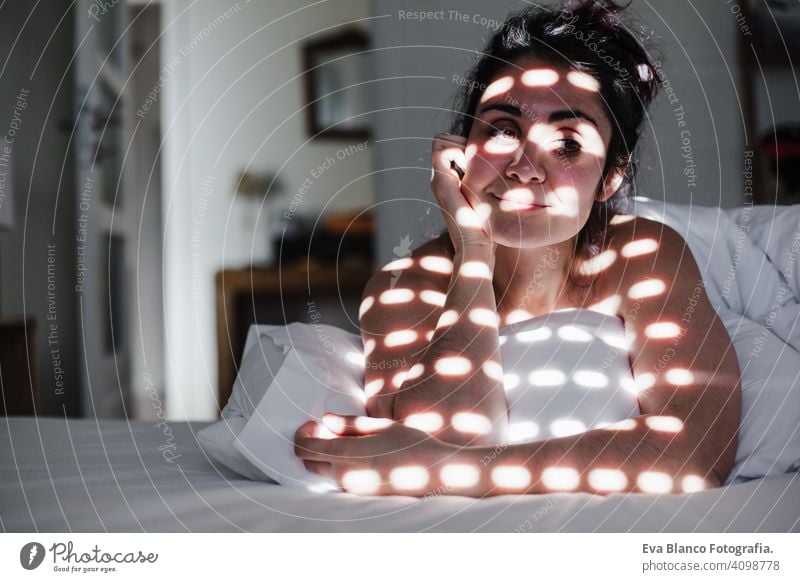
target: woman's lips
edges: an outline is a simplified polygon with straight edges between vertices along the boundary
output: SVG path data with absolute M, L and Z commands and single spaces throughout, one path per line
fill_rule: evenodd
M 548 206 L 536 204 L 532 202 L 525 202 L 518 200 L 507 199 L 492 195 L 496 199 L 499 201 L 500 210 L 507 212 L 529 212 L 546 208 Z

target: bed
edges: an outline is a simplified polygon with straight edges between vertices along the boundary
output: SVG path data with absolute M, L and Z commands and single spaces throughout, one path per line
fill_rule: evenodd
M 210 457 L 197 441 L 197 432 L 212 423 L 171 423 L 164 425 L 116 420 L 15 417 L 0 418 L 0 528 L 7 532 L 181 532 L 185 531 L 310 532 L 596 532 L 800 532 L 800 364 L 800 207 L 717 209 L 641 203 L 637 212 L 670 225 L 686 238 L 702 272 L 710 300 L 724 320 L 751 379 L 754 372 L 763 376 L 744 391 L 744 401 L 752 413 L 740 431 L 740 453 L 746 440 L 766 462 L 751 467 L 755 475 L 772 475 L 733 483 L 718 489 L 682 494 L 592 494 L 511 495 L 480 499 L 453 496 L 413 497 L 362 497 L 340 492 L 316 493 L 308 489 L 248 480 Z M 769 336 L 772 348 L 759 353 L 762 338 Z M 750 331 L 736 337 L 746 319 Z
M 193 435 L 207 423 L 169 423 L 169 430 L 151 423 L 34 417 L 0 418 L 0 527 L 7 532 L 522 532 L 800 532 L 800 473 L 791 473 L 698 493 L 677 495 L 615 494 L 602 497 L 588 494 L 513 495 L 482 499 L 445 496 L 418 499 L 409 497 L 360 497 L 345 493 L 313 493 L 305 489 L 250 481 L 212 463 L 204 454 Z

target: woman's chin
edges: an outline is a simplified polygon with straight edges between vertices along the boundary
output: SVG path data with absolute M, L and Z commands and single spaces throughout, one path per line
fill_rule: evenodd
M 506 223 L 506 221 L 492 221 L 490 236 L 493 242 L 499 246 L 518 249 L 529 249 L 542 247 L 560 243 L 575 236 L 577 232 L 568 232 L 564 233 L 547 229 L 531 228 L 516 221 L 511 224 L 498 224 L 498 222 Z

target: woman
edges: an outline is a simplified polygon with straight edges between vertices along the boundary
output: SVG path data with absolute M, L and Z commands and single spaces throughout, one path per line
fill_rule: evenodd
M 532 8 L 509 18 L 493 37 L 466 82 L 461 111 L 452 134 L 438 134 L 432 144 L 432 187 L 446 220 L 447 233 L 417 249 L 411 257 L 392 262 L 372 279 L 365 290 L 361 319 L 366 356 L 367 417 L 323 416 L 323 423 L 334 434 L 322 439 L 313 421 L 297 430 L 295 451 L 309 470 L 331 477 L 353 493 L 427 495 L 442 493 L 477 496 L 511 493 L 643 491 L 684 492 L 723 485 L 734 461 L 740 412 L 739 367 L 728 335 L 705 296 L 700 273 L 682 237 L 661 223 L 617 214 L 632 183 L 635 163 L 631 155 L 660 79 L 643 48 L 618 20 L 619 7 L 612 2 L 587 1 L 570 10 Z M 506 445 L 508 418 L 498 327 L 566 309 L 592 310 L 618 317 L 624 324 L 641 415 L 614 424 L 563 437 Z M 401 370 L 380 363 L 406 362 Z M 684 317 L 691 299 L 692 318 Z

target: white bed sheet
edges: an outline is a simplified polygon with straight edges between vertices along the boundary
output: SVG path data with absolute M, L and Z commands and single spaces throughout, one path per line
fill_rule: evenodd
M 195 441 L 194 433 L 208 423 L 169 423 L 170 432 L 155 424 L 51 418 L 12 417 L 0 419 L 0 529 L 7 532 L 144 532 L 221 531 L 275 532 L 384 531 L 395 532 L 442 531 L 619 532 L 800 532 L 800 474 L 794 473 L 699 493 L 678 495 L 620 494 L 603 497 L 584 494 L 509 496 L 480 499 L 444 496 L 421 499 L 406 497 L 360 497 L 344 493 L 316 494 L 303 489 L 249 481 L 209 462 Z M 170 451 L 174 462 L 166 461 L 163 452 Z

